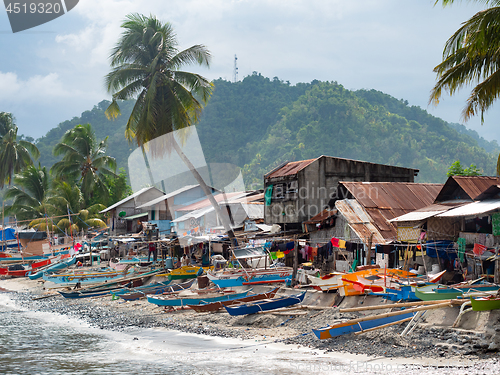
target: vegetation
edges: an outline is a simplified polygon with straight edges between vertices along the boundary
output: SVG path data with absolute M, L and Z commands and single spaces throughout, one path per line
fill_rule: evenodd
M 107 141 L 107 136 L 102 142 L 97 140 L 90 124 L 78 125 L 64 134 L 60 142 L 54 148 L 53 152 L 55 156 L 63 155 L 62 160 L 54 164 L 51 169 L 54 174 L 68 181 L 78 181 L 86 203 L 90 202 L 95 192 L 104 197 L 109 196 L 109 190 L 104 181 L 104 176 L 107 175 L 115 176 L 116 162 L 114 158 L 106 155 Z
M 458 159 L 465 165 L 475 164 L 486 175 L 495 175 L 496 157 L 500 152 L 500 147 L 496 141 L 488 142 L 474 131 L 466 129 L 463 125 L 448 123 L 429 114 L 423 109 L 375 90 L 351 91 L 334 82 L 314 82 L 291 85 L 276 78 L 270 79 L 255 73 L 235 83 L 220 79 L 214 81 L 214 92 L 197 125 L 197 129 L 207 163 L 231 163 L 243 168 L 246 188 L 257 188 L 262 186 L 262 176 L 281 162 L 328 155 L 420 169 L 417 182 L 444 182 L 450 165 Z M 124 139 L 126 123 L 134 105 L 133 100 L 119 102 L 123 115 L 112 121 L 107 120 L 104 112 L 110 102 L 103 101 L 77 118 L 62 123 L 35 142 L 41 153 L 40 162 L 49 168 L 57 159 L 51 152 L 66 131 L 85 121 L 90 122 L 98 138 L 109 136 L 107 154 L 116 158 L 118 167 L 127 168 L 127 159 L 133 147 Z
M 498 65 L 500 46 L 500 2 L 496 0 L 474 0 L 492 6 L 492 7 L 476 14 L 462 25 L 447 41 L 443 53 L 443 62 L 436 66 L 434 70 L 438 76 L 438 81 L 432 91 L 430 101 L 438 105 L 443 90 L 447 90 L 452 95 L 458 90 L 471 84 L 476 84 L 469 97 L 462 114 L 465 120 L 479 113 L 484 121 L 484 113 L 500 95 L 500 70 Z M 441 0 L 444 6 L 455 3 L 455 0 Z
M 447 174 L 448 177 L 456 175 L 461 176 L 479 176 L 481 175 L 481 171 L 473 164 L 471 164 L 469 168 L 465 167 L 465 169 L 461 164 L 459 160 L 456 160 L 450 167 Z
M 6 181 L 10 186 L 14 172 L 15 173 L 19 173 L 23 168 L 33 164 L 32 157 L 36 159 L 40 156 L 39 151 L 35 145 L 26 140 L 18 139 L 17 135 L 18 129 L 14 122 L 12 114 L 0 111 L 0 189 L 4 187 Z
M 193 175 L 210 201 L 217 215 L 221 220 L 230 238 L 234 237 L 227 215 L 223 215 L 219 206 L 205 182 L 192 163 L 183 152 L 173 132 L 185 129 L 198 122 L 203 108 L 212 93 L 212 84 L 201 75 L 180 70 L 184 66 L 194 64 L 209 67 L 211 55 L 204 45 L 195 45 L 183 51 L 177 50 L 178 43 L 170 23 L 162 23 L 153 16 L 147 17 L 137 14 L 131 14 L 122 25 L 124 31 L 111 56 L 112 71 L 106 76 L 106 84 L 109 92 L 113 93 L 113 101 L 106 111 L 108 118 L 114 118 L 120 114 L 117 100 L 125 100 L 137 97 L 135 104 L 126 126 L 126 136 L 129 141 L 135 140 L 142 149 L 151 182 L 154 183 L 145 150 L 145 143 L 161 138 L 159 142 L 150 145 L 153 157 L 175 151 Z

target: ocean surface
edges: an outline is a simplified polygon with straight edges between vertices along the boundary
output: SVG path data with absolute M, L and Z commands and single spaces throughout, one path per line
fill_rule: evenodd
M 317 367 L 315 373 L 343 373 L 333 371 L 331 358 L 318 358 L 319 354 L 310 350 L 278 344 L 266 344 L 257 341 L 217 338 L 158 329 L 145 329 L 122 332 L 107 331 L 92 327 L 82 320 L 48 312 L 28 311 L 17 305 L 8 293 L 0 293 L 0 374 L 7 374 L 243 374 L 301 374 L 313 365 Z
M 376 359 L 365 359 L 341 353 L 325 353 L 307 348 L 259 341 L 219 338 L 184 333 L 162 329 L 136 329 L 124 332 L 108 331 L 92 327 L 82 320 L 50 312 L 29 311 L 16 304 L 11 293 L 0 292 L 0 374 L 213 374 L 339 374 L 440 374 L 449 373 L 464 374 L 463 369 L 441 369 L 418 366 L 407 368 L 404 360 L 396 361 L 382 358 Z

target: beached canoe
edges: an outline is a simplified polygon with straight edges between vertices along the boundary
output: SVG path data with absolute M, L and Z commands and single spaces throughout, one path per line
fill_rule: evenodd
M 76 263 L 76 258 L 74 255 L 73 257 L 62 259 L 58 262 L 54 263 L 51 264 L 46 267 L 38 269 L 35 273 L 31 272 L 28 276 L 31 280 L 34 280 L 43 277 L 44 274 L 53 272 L 64 269 Z
M 399 315 L 373 319 L 359 322 L 359 321 L 353 322 L 349 321 L 318 329 L 312 329 L 317 338 L 322 340 L 339 336 L 346 334 L 358 332 L 382 326 L 391 323 L 402 322 L 414 316 L 416 312 L 411 312 L 409 313 L 404 313 Z
M 114 294 L 125 300 L 131 301 L 146 297 L 148 295 L 158 295 L 166 293 L 172 293 L 177 292 L 188 289 L 191 287 L 195 280 L 196 279 L 192 279 L 183 283 L 173 284 L 169 285 L 169 281 L 162 283 L 141 288 L 130 289 L 129 292 Z
M 161 306 L 171 306 L 169 307 L 198 305 L 202 303 L 208 303 L 227 300 L 233 298 L 242 297 L 248 295 L 248 291 L 238 293 L 229 293 L 223 292 L 204 295 L 195 294 L 183 296 L 178 295 L 176 296 L 147 296 L 148 302 Z
M 275 288 L 270 291 L 266 293 L 254 294 L 250 294 L 244 297 L 238 297 L 224 301 L 220 301 L 209 303 L 203 303 L 199 305 L 194 305 L 190 307 L 197 312 L 213 312 L 217 311 L 225 306 L 231 306 L 231 305 L 261 300 L 274 298 L 275 295 L 280 288 Z
M 494 292 L 499 290 L 499 285 L 489 284 L 461 285 L 459 286 L 446 286 L 433 284 L 431 285 L 415 289 L 415 296 L 421 300 L 425 301 L 444 300 L 452 299 L 461 298 L 463 294 L 486 292 Z
M 290 306 L 297 304 L 302 302 L 305 296 L 306 292 L 295 295 L 286 296 L 277 298 L 255 302 L 244 303 L 236 305 L 230 306 L 224 306 L 227 311 L 231 316 L 235 316 L 253 314 L 262 311 L 266 311 L 273 310 Z
M 166 275 L 168 276 L 169 280 L 178 280 L 194 278 L 203 274 L 204 270 L 202 267 L 198 266 L 183 266 L 183 267 L 176 269 L 172 270 L 167 274 Z
M 486 311 L 500 309 L 500 297 L 496 295 L 491 295 L 493 296 L 485 297 L 471 297 L 471 305 L 473 310 L 476 311 Z
M 284 283 L 291 279 L 291 277 L 293 270 L 291 267 L 282 267 L 278 268 L 256 269 L 234 269 L 218 271 L 211 271 L 207 272 L 207 278 L 221 288 L 235 287 L 249 285 L 269 284 L 276 283 Z

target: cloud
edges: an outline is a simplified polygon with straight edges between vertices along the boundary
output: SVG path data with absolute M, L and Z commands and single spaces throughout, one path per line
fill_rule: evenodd
M 0 71 L 0 87 L 3 87 L 0 91 L 0 100 L 7 101 L 7 102 L 12 101 L 14 97 L 16 101 L 35 100 L 48 101 L 59 98 L 63 98 L 67 96 L 69 92 L 64 87 L 63 83 L 61 82 L 57 73 L 51 73 L 45 76 L 35 75 L 26 80 L 23 80 L 18 77 L 16 73 L 8 72 L 5 73 Z

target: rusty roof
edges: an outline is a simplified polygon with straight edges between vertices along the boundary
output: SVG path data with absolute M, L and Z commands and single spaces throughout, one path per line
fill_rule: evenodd
M 336 215 L 338 211 L 336 209 L 330 210 L 332 209 L 326 209 L 314 216 L 310 219 L 307 221 L 303 223 L 306 224 L 315 224 L 320 223 L 330 218 L 331 217 Z
M 356 199 L 366 208 L 374 208 L 400 210 L 407 212 L 416 210 L 426 206 L 432 204 L 442 188 L 444 184 L 420 183 L 398 182 L 340 182 L 340 185 L 344 186 L 352 195 Z
M 492 186 L 500 183 L 500 179 L 498 177 L 484 176 L 450 176 L 448 179 L 435 201 L 436 203 L 454 199 L 457 189 L 459 188 L 472 200 L 476 200 L 478 196 Z
M 233 192 L 229 193 L 221 193 L 214 196 L 215 201 L 219 203 L 226 201 L 231 201 L 234 199 L 240 198 L 247 195 L 249 193 L 241 192 Z M 191 204 L 187 206 L 180 207 L 175 211 L 192 211 L 201 209 L 206 207 L 211 206 L 211 201 L 207 198 L 199 201 Z
M 367 215 L 369 224 L 357 224 L 356 229 L 352 228 L 357 233 L 370 233 L 375 227 L 377 233 L 387 241 L 395 240 L 397 236 L 396 227 L 389 220 L 427 206 L 431 204 L 439 193 L 444 184 L 426 184 L 399 182 L 340 182 L 352 195 L 355 200 Z M 335 205 L 340 204 L 344 201 L 337 201 Z M 373 243 L 385 243 L 383 242 L 375 242 L 375 236 Z M 365 225 L 365 229 L 359 227 Z M 351 220 L 348 220 L 351 227 Z M 349 206 L 354 206 L 351 202 Z
M 309 165 L 313 162 L 319 158 L 314 158 L 316 159 L 311 159 L 286 163 L 285 165 L 273 171 L 269 174 L 264 176 L 266 178 L 271 178 L 280 177 L 297 174 L 301 170 Z
M 395 236 L 391 233 L 385 233 L 375 226 L 371 217 L 361 205 L 354 199 L 345 199 L 343 200 L 336 201 L 335 206 L 342 215 L 345 218 L 349 225 L 356 234 L 366 244 L 373 233 L 372 244 L 384 244 L 390 238 Z

